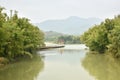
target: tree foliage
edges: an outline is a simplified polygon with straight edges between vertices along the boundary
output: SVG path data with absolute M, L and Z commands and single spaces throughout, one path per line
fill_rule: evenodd
M 65 44 L 80 44 L 81 42 L 80 41 L 80 37 L 79 36 L 67 35 L 62 35 L 64 36 L 59 36 L 57 39 L 57 43 L 59 43 L 63 42 Z
M 0 7 L 0 57 L 5 57 L 9 59 L 13 59 L 19 56 L 27 55 L 32 56 L 32 54 L 33 50 L 38 49 L 36 48 L 40 47 L 44 45 L 44 35 L 42 31 L 37 27 L 33 25 L 29 22 L 29 19 L 25 18 L 19 18 L 17 14 L 17 11 L 15 11 L 13 15 L 9 17 L 9 16 L 6 15 L 6 13 L 3 13 L 4 8 Z
M 85 46 L 88 46 L 89 47 L 91 51 L 96 51 L 102 53 L 100 52 L 104 53 L 107 52 L 111 53 L 114 57 L 119 57 L 120 55 L 120 15 L 117 16 L 113 19 L 107 19 L 99 25 L 96 25 L 91 28 L 81 36 L 81 41 L 87 45 Z

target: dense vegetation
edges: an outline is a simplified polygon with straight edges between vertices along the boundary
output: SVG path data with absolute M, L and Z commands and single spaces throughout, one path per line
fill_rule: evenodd
M 28 55 L 32 57 L 32 52 L 38 48 L 39 47 L 43 46 L 44 44 L 44 35 L 42 31 L 37 27 L 33 25 L 29 22 L 29 19 L 25 18 L 19 18 L 17 14 L 17 11 L 14 11 L 14 13 L 12 16 L 12 9 L 11 11 L 11 15 L 9 16 L 5 13 L 3 12 L 4 8 L 2 7 L 0 7 L 0 57 L 3 57 L 8 59 L 10 60 L 14 59 L 19 56 Z M 0 58 L 1 59 L 3 58 Z
M 45 41 L 47 42 L 51 42 L 55 43 L 56 42 L 58 37 L 64 35 L 64 34 L 58 32 L 52 31 L 48 31 L 44 32 L 45 34 Z
M 59 43 L 68 44 L 80 44 L 81 43 L 80 40 L 80 36 L 73 35 L 69 35 L 60 33 L 53 31 L 49 31 L 45 32 L 45 41 L 48 42 L 58 43 L 59 45 Z
M 59 36 L 57 39 L 57 43 L 72 44 L 80 44 L 80 37 L 79 36 L 67 35 L 62 35 L 64 36 Z
M 99 25 L 96 25 L 91 28 L 81 36 L 81 41 L 87 45 L 85 46 L 88 46 L 89 47 L 91 51 L 96 51 L 100 53 L 107 53 L 115 57 L 120 57 L 120 15 L 117 16 L 113 18 L 115 19 L 107 19 Z

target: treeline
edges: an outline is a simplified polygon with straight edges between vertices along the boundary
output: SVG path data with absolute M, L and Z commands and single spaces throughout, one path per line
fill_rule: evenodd
M 72 44 L 80 44 L 81 43 L 80 40 L 80 36 L 67 35 L 62 35 L 64 36 L 59 36 L 57 39 L 57 43 Z
M 33 25 L 28 21 L 30 20 L 26 18 L 22 18 L 18 17 L 17 12 L 18 11 L 14 11 L 14 14 L 12 14 L 12 9 L 11 12 L 10 10 L 11 14 L 9 17 L 6 12 L 5 14 L 3 11 L 5 9 L 2 7 L 0 7 L 0 57 L 3 57 L 8 59 L 10 60 L 15 59 L 15 58 L 20 56 L 29 55 L 31 58 L 32 56 L 33 51 L 37 49 L 39 47 L 44 46 L 44 35 L 42 31 L 37 27 Z M 3 58 L 0 58 L 1 59 Z
M 89 47 L 91 51 L 96 51 L 100 53 L 106 53 L 111 55 L 115 57 L 120 57 L 120 15 L 116 16 L 115 15 L 114 19 L 107 19 L 99 25 L 96 25 L 91 28 L 81 36 L 81 41 L 87 45 L 85 46 L 88 46 Z
M 58 43 L 65 44 L 80 44 L 81 43 L 80 40 L 80 36 L 75 35 L 71 35 L 60 33 L 53 31 L 49 31 L 45 32 L 45 40 L 46 42 L 50 42 L 60 44 Z

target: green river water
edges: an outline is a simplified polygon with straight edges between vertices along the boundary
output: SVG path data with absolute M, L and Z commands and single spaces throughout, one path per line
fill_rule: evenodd
M 37 55 L 35 55 L 33 59 L 29 59 L 20 61 L 15 63 L 9 64 L 3 68 L 0 68 L 0 80 L 120 80 L 120 75 L 119 77 L 120 71 L 120 62 L 116 61 L 117 60 L 107 58 L 103 55 L 97 54 L 90 54 L 89 55 L 88 50 L 83 49 L 86 47 L 83 45 L 66 45 L 66 47 L 65 48 L 57 49 L 52 49 L 41 51 L 38 52 Z

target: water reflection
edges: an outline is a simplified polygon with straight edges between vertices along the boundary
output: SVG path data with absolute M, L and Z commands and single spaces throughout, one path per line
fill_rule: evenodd
M 120 61 L 112 58 L 109 56 L 107 56 L 99 54 L 89 54 L 89 53 L 85 55 L 87 56 L 83 59 L 82 64 L 84 68 L 88 71 L 90 75 L 95 76 L 96 79 L 99 80 L 120 80 L 120 75 L 119 77 L 120 71 Z
M 94 78 L 88 74 L 88 72 L 84 70 L 85 69 L 81 66 L 80 61 L 82 61 L 83 57 L 84 58 L 86 51 L 87 50 L 79 49 L 78 50 L 79 45 L 77 46 L 70 46 L 70 49 L 68 45 L 66 49 L 66 46 L 65 48 L 57 49 L 51 49 L 44 51 L 40 51 L 39 53 L 44 56 L 45 56 L 44 61 L 45 65 L 44 70 L 42 73 L 43 74 L 38 75 L 38 76 L 36 80 L 94 80 Z
M 1 69 L 0 70 L 0 80 L 33 80 L 38 76 L 39 72 L 41 72 L 44 66 L 44 65 L 43 61 L 42 61 L 40 56 L 36 55 L 35 54 L 33 59 L 29 59 L 22 61 L 12 64 L 8 65 L 5 67 Z
M 66 53 L 73 54 L 71 53 L 75 54 L 73 53 L 78 53 L 82 51 L 86 51 L 85 50 L 75 49 L 66 49 L 62 48 L 64 49 L 61 48 L 57 50 L 59 51 L 58 52 L 61 54 Z

